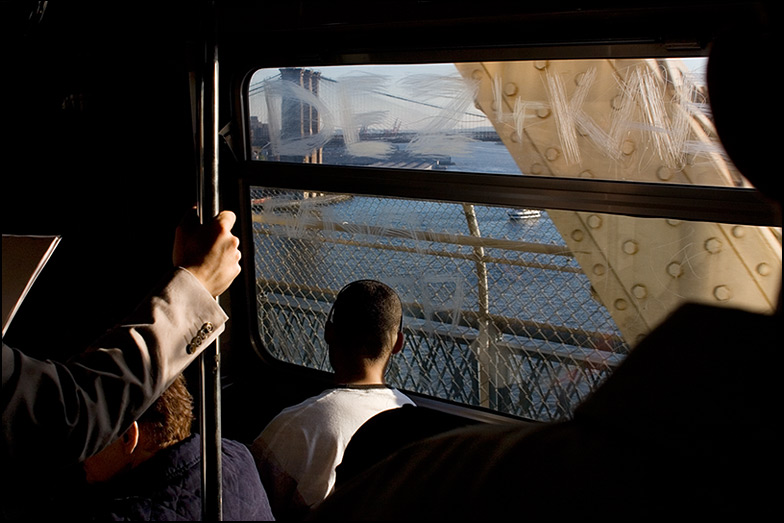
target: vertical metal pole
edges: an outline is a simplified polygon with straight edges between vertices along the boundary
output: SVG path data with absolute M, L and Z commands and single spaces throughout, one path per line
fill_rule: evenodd
M 219 213 L 218 158 L 219 131 L 218 68 L 218 51 L 214 26 L 214 2 L 207 2 L 205 13 L 204 66 L 202 71 L 200 101 L 200 156 L 198 210 L 201 222 L 204 223 Z M 202 447 L 202 521 L 223 521 L 222 496 L 221 405 L 220 350 L 218 339 L 200 355 L 200 428 Z
M 484 259 L 484 248 L 476 245 L 474 252 L 477 277 L 479 335 L 471 347 L 476 353 L 478 364 L 478 371 L 479 401 L 481 406 L 490 407 L 490 393 L 491 379 L 490 375 L 492 368 L 489 351 L 490 345 L 490 323 L 488 281 L 487 268 Z M 477 238 L 481 236 L 474 205 L 463 203 L 463 209 L 471 235 Z

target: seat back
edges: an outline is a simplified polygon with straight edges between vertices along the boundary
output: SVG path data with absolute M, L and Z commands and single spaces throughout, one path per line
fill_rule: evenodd
M 336 469 L 336 488 L 346 481 L 405 446 L 412 443 L 446 431 L 473 424 L 478 422 L 430 408 L 410 405 L 404 405 L 403 407 L 384 411 L 371 418 L 357 430 L 346 448 L 342 462 Z

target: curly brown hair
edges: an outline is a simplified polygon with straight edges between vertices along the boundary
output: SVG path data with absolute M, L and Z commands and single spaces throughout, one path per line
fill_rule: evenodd
M 151 446 L 162 449 L 181 441 L 190 436 L 193 419 L 193 398 L 188 389 L 185 377 L 181 374 L 142 415 L 138 420 L 139 426 Z

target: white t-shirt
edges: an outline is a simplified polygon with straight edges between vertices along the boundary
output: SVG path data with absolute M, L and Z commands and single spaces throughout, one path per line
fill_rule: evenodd
M 357 429 L 372 417 L 380 412 L 414 403 L 398 390 L 382 385 L 361 386 L 357 385 L 330 389 L 297 405 L 286 408 L 272 420 L 252 444 L 251 449 L 276 517 L 294 516 L 326 498 L 332 491 L 336 478 L 336 467 L 341 463 L 345 449 Z

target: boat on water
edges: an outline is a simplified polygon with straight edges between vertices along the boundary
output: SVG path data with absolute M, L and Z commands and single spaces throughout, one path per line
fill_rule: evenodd
M 519 220 L 526 219 L 537 218 L 541 216 L 541 211 L 534 209 L 516 209 L 508 211 L 508 215 L 511 220 Z

